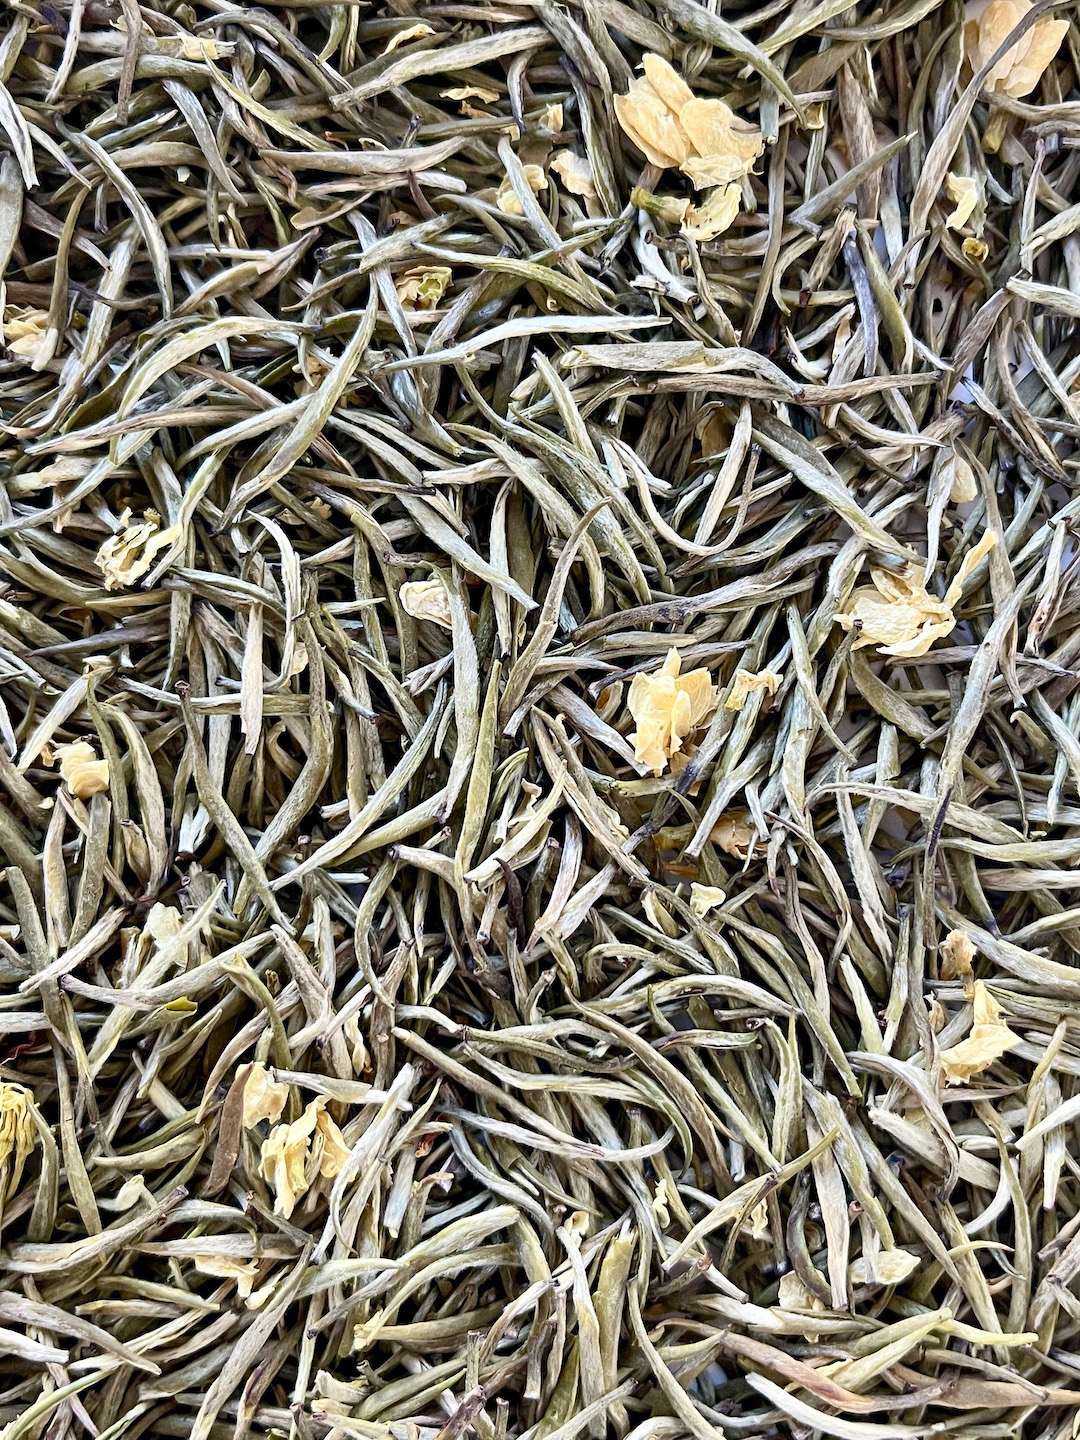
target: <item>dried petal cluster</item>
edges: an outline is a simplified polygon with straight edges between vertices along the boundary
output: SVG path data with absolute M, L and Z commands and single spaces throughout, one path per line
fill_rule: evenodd
M 0 1081 L 0 1197 L 9 1198 L 14 1195 L 20 1183 L 25 1163 L 34 1148 L 35 1130 L 33 1115 L 33 1096 L 29 1090 L 18 1084 Z
M 731 711 L 741 711 L 750 695 L 758 691 L 763 691 L 767 697 L 774 697 L 783 677 L 767 668 L 757 673 L 738 668 L 735 673 L 730 692 L 724 703 L 724 709 Z
M 9 305 L 4 308 L 2 326 L 3 347 L 10 353 L 31 366 L 38 362 L 44 363 L 50 358 L 49 349 L 48 311 L 26 306 Z
M 973 986 L 973 1028 L 967 1037 L 956 1045 L 941 1052 L 939 1058 L 944 1076 L 951 1085 L 962 1085 L 987 1068 L 1019 1042 L 1019 1038 L 1001 1018 L 1002 1010 L 984 983 L 976 979 Z
M 954 608 L 961 597 L 965 582 L 996 542 L 990 531 L 964 558 L 943 600 L 927 592 L 925 569 L 913 564 L 896 573 L 877 568 L 871 570 L 872 587 L 860 587 L 851 596 L 848 609 L 837 614 L 835 619 L 845 630 L 857 632 L 854 648 L 877 645 L 883 654 L 912 658 L 926 654 L 937 639 L 947 636 L 956 625 Z
M 1019 98 L 1027 95 L 1033 90 L 1056 55 L 1068 30 L 1068 21 L 1044 16 L 1034 23 L 991 68 L 984 83 L 985 90 Z M 966 59 L 973 73 L 979 71 L 1033 7 L 1032 0 L 970 0 L 965 9 L 963 40 Z
M 452 628 L 452 621 L 449 600 L 444 584 L 437 576 L 425 581 L 406 582 L 400 587 L 399 598 L 405 612 L 415 619 L 429 621 L 448 629 Z
M 395 284 L 396 293 L 403 306 L 419 310 L 427 310 L 435 308 L 441 300 L 452 279 L 452 269 L 442 266 L 418 266 L 409 269 L 397 277 Z
M 326 1110 L 327 1100 L 318 1096 L 294 1123 L 276 1125 L 262 1145 L 260 1173 L 271 1185 L 275 1194 L 274 1212 L 287 1219 L 291 1216 L 297 1202 L 306 1192 L 316 1177 L 334 1178 L 350 1152 L 340 1128 Z
M 628 699 L 628 707 L 637 727 L 631 737 L 636 759 L 660 775 L 675 754 L 681 752 L 683 741 L 715 710 L 717 694 L 706 669 L 700 668 L 681 676 L 681 660 L 677 649 L 672 648 L 659 671 L 638 674 L 632 682 Z
M 622 128 L 653 164 L 663 168 L 678 168 L 690 178 L 696 189 L 714 185 L 727 186 L 745 177 L 763 150 L 761 130 L 741 118 L 721 99 L 696 97 L 666 59 L 650 52 L 643 57 L 644 76 L 634 81 L 628 94 L 615 97 L 616 114 Z
M 176 526 L 160 529 L 160 518 L 154 510 L 147 510 L 141 521 L 132 523 L 132 512 L 127 508 L 120 516 L 121 529 L 103 542 L 97 553 L 96 562 L 103 574 L 106 591 L 128 588 L 149 571 L 157 554 L 172 545 L 180 533 Z
M 99 758 L 91 745 L 83 740 L 55 747 L 54 758 L 59 764 L 61 776 L 74 796 L 83 800 L 91 799 L 93 795 L 106 791 L 109 786 L 109 765 L 107 759 Z

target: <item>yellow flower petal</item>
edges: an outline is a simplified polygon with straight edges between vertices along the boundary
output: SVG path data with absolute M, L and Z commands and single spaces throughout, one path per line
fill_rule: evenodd
M 980 198 L 978 185 L 974 177 L 959 175 L 950 172 L 946 175 L 944 186 L 945 194 L 955 207 L 946 220 L 947 227 L 956 230 L 962 229 L 970 217 Z
M 983 83 L 986 91 L 1004 93 L 1018 99 L 1033 90 L 1056 55 L 1068 29 L 1068 22 L 1044 17 L 1037 21 L 994 65 Z M 965 9 L 963 40 L 966 59 L 972 71 L 980 70 L 1033 6 L 1030 0 L 970 0 Z
M 437 576 L 425 581 L 407 582 L 400 587 L 399 598 L 406 613 L 420 620 L 426 620 L 448 629 L 452 628 L 449 600 L 443 583 Z
M 761 132 L 718 99 L 696 97 L 668 62 L 654 53 L 643 56 L 644 77 L 635 80 L 626 95 L 615 97 L 616 116 L 622 129 L 654 165 L 664 168 L 679 168 L 689 176 L 697 189 L 710 185 L 726 186 L 744 178 L 763 149 Z
M 638 726 L 631 738 L 637 759 L 658 774 L 681 748 L 683 740 L 711 714 L 716 704 L 716 693 L 706 669 L 698 669 L 684 676 L 680 674 L 681 661 L 677 649 L 672 648 L 659 671 L 636 675 L 629 691 L 628 708 Z
M 846 630 L 856 629 L 858 637 L 853 648 L 876 644 L 883 654 L 912 658 L 926 654 L 937 639 L 946 637 L 955 626 L 954 608 L 961 596 L 964 583 L 995 543 L 992 532 L 986 532 L 977 546 L 966 555 L 943 601 L 925 590 L 925 571 L 919 566 L 910 566 L 896 574 L 877 569 L 870 570 L 874 588 L 862 587 L 852 593 L 847 610 L 836 615 L 835 620 Z
M 442 90 L 441 97 L 457 101 L 462 101 L 472 98 L 477 98 L 486 103 L 493 103 L 499 100 L 500 92 L 496 90 L 469 85 Z
M 449 268 L 441 266 L 430 267 L 421 266 L 412 268 L 395 278 L 395 290 L 403 306 L 423 310 L 431 309 L 438 305 L 452 280 L 452 272 Z
M 411 40 L 434 34 L 434 28 L 424 23 L 418 23 L 396 32 L 391 38 L 383 50 L 383 55 L 390 54 L 401 45 Z
M 243 1097 L 243 1125 L 249 1129 L 265 1119 L 275 1123 L 280 1117 L 288 1100 L 289 1086 L 273 1079 L 263 1063 L 257 1061 L 252 1066 L 244 1086 Z
M 85 742 L 76 742 L 71 744 L 56 746 L 53 759 L 59 763 L 61 775 L 73 795 L 82 800 L 90 799 L 94 795 L 106 791 L 109 786 L 109 766 L 107 760 L 98 758 L 92 746 Z
M 258 1263 L 256 1259 L 238 1260 L 230 1257 L 208 1254 L 192 1255 L 192 1262 L 196 1270 L 208 1276 L 235 1280 L 239 1297 L 246 1299 L 251 1293 L 254 1282 L 258 1272 Z
M 497 206 L 504 213 L 516 216 L 522 216 L 524 212 L 521 202 L 511 184 L 510 178 L 506 175 L 501 184 L 496 199 Z M 547 189 L 548 183 L 547 177 L 542 167 L 535 164 L 525 164 L 522 168 L 533 195 Z
M 987 1068 L 1020 1041 L 1001 1019 L 1001 1008 L 983 982 L 976 980 L 973 987 L 974 1024 L 970 1034 L 957 1045 L 941 1052 L 939 1057 L 945 1078 L 951 1085 L 962 1085 Z
M 721 816 L 710 833 L 710 841 L 738 860 L 745 860 L 752 846 L 758 851 L 764 851 L 767 847 L 766 843 L 757 838 L 757 829 L 750 823 L 748 815 L 731 812 Z
M 551 162 L 550 169 L 557 174 L 567 192 L 586 198 L 596 198 L 596 191 L 590 161 L 567 149 L 561 149 Z
M 919 1258 L 910 1252 L 899 1249 L 881 1251 L 871 1258 L 859 1256 L 850 1264 L 848 1273 L 850 1281 L 857 1285 L 872 1283 L 891 1285 L 898 1283 L 909 1276 L 919 1265 Z
M 141 522 L 131 523 L 131 510 L 125 510 L 120 517 L 121 530 L 107 539 L 98 550 L 95 563 L 103 573 L 106 590 L 115 590 L 129 587 L 149 571 L 158 552 L 171 546 L 178 537 L 180 531 L 174 525 L 163 531 L 159 529 L 159 518 L 155 510 L 146 511 Z
M 735 673 L 730 694 L 725 701 L 724 708 L 730 711 L 742 711 L 749 694 L 764 689 L 769 697 L 775 695 L 781 681 L 781 676 L 767 669 L 754 673 L 741 668 Z
M 741 186 L 735 182 L 711 191 L 700 207 L 688 207 L 681 228 L 682 234 L 698 242 L 705 242 L 715 238 L 729 229 L 739 212 L 741 201 Z
M 18 1084 L 0 1081 L 0 1182 L 6 1181 L 0 1193 L 5 1199 L 13 1196 L 18 1188 L 25 1163 L 33 1150 L 36 1138 L 32 1092 Z
M 974 994 L 972 961 L 978 953 L 968 936 L 961 931 L 954 930 L 949 932 L 941 947 L 940 975 L 942 980 L 964 979 L 966 993 L 969 989 Z
M 723 904 L 727 897 L 725 891 L 719 888 L 692 882 L 691 887 L 690 909 L 697 916 L 704 917 L 712 910 Z

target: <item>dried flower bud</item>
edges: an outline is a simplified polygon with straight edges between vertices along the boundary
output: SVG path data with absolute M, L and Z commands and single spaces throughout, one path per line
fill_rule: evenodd
M 628 94 L 615 97 L 616 116 L 622 129 L 655 166 L 681 169 L 698 189 L 713 185 L 725 187 L 747 175 L 764 148 L 760 130 L 738 116 L 722 100 L 697 98 L 668 62 L 651 52 L 643 57 L 644 76 L 634 81 Z
M 449 600 L 443 583 L 437 576 L 425 581 L 407 582 L 400 587 L 399 598 L 406 613 L 419 620 L 426 620 L 448 629 L 452 628 Z
M 49 329 L 49 312 L 35 308 L 11 305 L 4 307 L 2 325 L 2 342 L 5 349 L 12 355 L 35 368 L 40 364 L 45 364 L 50 359 L 56 340 L 50 340 Z
M 279 1119 L 288 1100 L 289 1086 L 272 1078 L 265 1065 L 256 1061 L 252 1066 L 244 1086 L 243 1097 L 243 1125 L 250 1129 L 265 1119 L 273 1123 Z
M 944 187 L 946 195 L 955 207 L 946 220 L 947 227 L 956 230 L 962 229 L 974 211 L 980 199 L 979 187 L 975 178 L 950 172 L 945 176 Z
M 680 674 L 681 660 L 677 649 L 672 648 L 659 672 L 635 675 L 628 698 L 628 707 L 638 726 L 631 738 L 637 760 L 650 768 L 658 775 L 665 769 L 672 756 L 681 750 L 684 739 L 712 713 L 716 704 L 716 693 L 706 669 L 697 669 L 684 676 Z
M 389 40 L 382 53 L 387 56 L 401 45 L 411 40 L 422 38 L 435 33 L 434 28 L 424 23 L 417 23 L 396 32 Z
M 760 690 L 765 691 L 768 698 L 775 695 L 782 679 L 780 675 L 767 669 L 754 673 L 741 668 L 736 670 L 730 693 L 724 703 L 724 709 L 731 711 L 741 711 L 750 694 Z
M 26 1160 L 33 1151 L 36 1135 L 33 1114 L 33 1097 L 31 1092 L 22 1085 L 0 1081 L 0 1181 L 7 1180 L 0 1193 L 3 1198 L 10 1198 L 18 1188 Z
M 54 752 L 54 760 L 59 763 L 61 775 L 73 795 L 82 800 L 90 799 L 94 795 L 106 791 L 109 786 L 109 767 L 107 759 L 99 759 L 91 744 L 80 742 L 57 746 Z
M 438 305 L 452 280 L 452 270 L 442 266 L 430 267 L 420 266 L 411 268 L 396 278 L 395 290 L 403 306 L 423 310 L 432 309 Z
M 983 982 L 976 980 L 973 986 L 974 1022 L 970 1034 L 957 1045 L 941 1052 L 939 1057 L 944 1075 L 950 1084 L 962 1085 L 987 1068 L 1020 1041 L 1001 1019 L 1001 1009 Z
M 836 615 L 835 620 L 846 630 L 857 629 L 856 649 L 875 643 L 883 654 L 912 658 L 926 654 L 936 640 L 950 634 L 956 623 L 953 611 L 960 598 L 966 580 L 996 542 L 993 533 L 987 531 L 977 546 L 966 555 L 943 600 L 926 592 L 924 567 L 913 565 L 896 574 L 876 568 L 871 570 L 872 587 L 860 587 L 851 596 L 849 609 Z
M 1032 91 L 1055 56 L 1068 29 L 1068 21 L 1044 17 L 1036 21 L 990 70 L 984 83 L 985 90 L 1020 98 Z M 966 59 L 973 72 L 980 70 L 1032 7 L 1032 0 L 970 0 L 965 9 L 963 40 Z
M 120 518 L 121 530 L 104 541 L 97 552 L 96 563 L 105 576 L 105 588 L 110 591 L 129 587 L 150 570 L 157 552 L 170 547 L 179 536 L 179 529 L 174 525 L 162 531 L 157 513 L 152 510 L 146 511 L 141 522 L 131 524 L 131 510 L 126 508 Z

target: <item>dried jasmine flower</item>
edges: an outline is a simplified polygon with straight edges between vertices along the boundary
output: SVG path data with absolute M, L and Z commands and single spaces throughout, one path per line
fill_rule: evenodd
M 1012 1032 L 1001 1018 L 1001 1008 L 983 982 L 975 979 L 973 986 L 974 1023 L 970 1034 L 957 1045 L 941 1052 L 939 1058 L 945 1079 L 952 1085 L 963 1085 L 987 1068 L 1019 1042 L 1020 1038 Z
M 36 1139 L 33 1095 L 27 1088 L 15 1083 L 0 1080 L 0 1181 L 4 1182 L 0 1192 L 0 1198 L 10 1199 L 18 1190 L 26 1160 L 33 1151 Z
M 567 149 L 561 149 L 550 162 L 550 169 L 558 176 L 564 187 L 570 193 L 588 199 L 596 199 L 596 192 L 591 165 L 588 160 Z
M 739 668 L 735 672 L 730 693 L 724 703 L 724 709 L 731 711 L 741 711 L 750 695 L 758 691 L 764 691 L 767 698 L 775 695 L 782 679 L 780 675 L 768 669 L 755 673 Z
M 723 904 L 727 897 L 726 892 L 720 888 L 693 882 L 691 888 L 690 909 L 696 915 L 703 917 Z
M 121 530 L 104 541 L 97 552 L 96 563 L 105 577 L 105 589 L 111 591 L 130 587 L 151 569 L 155 557 L 159 552 L 172 546 L 179 536 L 178 528 L 173 526 L 161 531 L 159 515 L 153 510 L 146 511 L 141 522 L 132 523 L 130 509 L 125 509 L 120 518 Z
M 1055 57 L 1068 30 L 1068 22 L 1044 16 L 1034 23 L 991 69 L 984 83 L 985 90 L 1020 98 L 1031 93 Z M 966 59 L 973 72 L 981 69 L 1033 6 L 1032 0 L 968 0 L 964 13 L 963 39 Z
M 437 576 L 425 581 L 407 582 L 400 587 L 399 598 L 404 610 L 415 619 L 428 621 L 448 629 L 453 628 L 449 600 L 444 584 Z
M 871 569 L 872 587 L 861 587 L 854 592 L 849 602 L 850 608 L 837 614 L 835 619 L 844 629 L 856 631 L 855 649 L 876 644 L 883 654 L 905 657 L 918 657 L 927 653 L 937 639 L 947 636 L 955 626 L 954 607 L 960 600 L 965 582 L 996 542 L 993 532 L 986 532 L 980 542 L 964 558 L 943 600 L 929 593 L 925 585 L 925 570 L 919 565 L 910 565 L 898 573 L 876 568 Z
M 672 648 L 659 671 L 638 674 L 632 682 L 628 698 L 628 708 L 638 727 L 631 737 L 636 759 L 659 775 L 681 749 L 684 741 L 715 710 L 717 694 L 706 669 L 697 669 L 685 675 L 680 675 L 681 663 L 678 649 Z
M 274 1080 L 264 1064 L 255 1061 L 251 1067 L 243 1089 L 243 1123 L 246 1128 L 250 1128 L 265 1120 L 276 1122 L 280 1117 L 288 1101 L 289 1088 L 287 1084 Z
M 968 221 L 980 200 L 980 193 L 978 183 L 973 177 L 950 172 L 946 175 L 944 186 L 945 194 L 955 207 L 946 220 L 947 227 L 959 231 Z
M 429 310 L 435 308 L 443 297 L 452 279 L 452 272 L 449 268 L 439 266 L 431 267 L 419 266 L 410 269 L 396 278 L 395 287 L 398 297 L 404 307 L 419 310 Z
M 82 800 L 89 800 L 93 795 L 107 791 L 109 787 L 109 767 L 107 759 L 99 758 L 91 745 L 86 742 L 80 741 L 55 747 L 54 760 L 59 763 L 60 773 L 72 794 Z
M 615 96 L 615 111 L 622 128 L 654 166 L 679 169 L 690 178 L 696 189 L 713 185 L 726 187 L 746 176 L 765 148 L 760 130 L 735 114 L 723 100 L 697 98 L 666 59 L 652 53 L 643 56 L 645 75 L 634 81 L 628 94 Z

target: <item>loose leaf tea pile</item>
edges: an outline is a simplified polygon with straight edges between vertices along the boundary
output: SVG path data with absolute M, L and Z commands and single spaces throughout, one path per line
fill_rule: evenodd
M 1080 1400 L 1080 498 L 1080 34 L 1070 9 L 1022 0 L 768 0 L 482 0 L 245 4 L 227 0 L 7 0 L 0 42 L 0 984 L 0 1419 L 2 1439 L 572 1440 L 749 1437 L 1073 1437 Z

